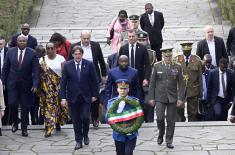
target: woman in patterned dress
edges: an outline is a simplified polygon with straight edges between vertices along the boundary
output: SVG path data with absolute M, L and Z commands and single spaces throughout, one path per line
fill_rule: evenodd
M 66 107 L 61 107 L 60 103 L 59 92 L 59 87 L 61 79 L 61 72 L 65 61 L 64 57 L 56 53 L 55 45 L 53 43 L 49 42 L 46 46 L 46 50 L 47 54 L 46 56 L 41 58 L 40 61 L 41 68 L 40 83 L 40 88 L 38 94 L 40 98 L 40 105 L 41 111 L 44 116 L 45 128 L 45 137 L 50 137 L 52 133 L 54 130 L 54 126 L 56 126 L 56 130 L 60 132 L 61 128 L 60 125 L 64 125 L 67 121 L 68 117 L 68 108 Z

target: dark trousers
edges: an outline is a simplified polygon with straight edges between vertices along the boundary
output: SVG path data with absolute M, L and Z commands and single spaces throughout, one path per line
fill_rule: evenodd
M 197 97 L 187 97 L 187 105 L 188 121 L 190 122 L 194 121 L 198 121 L 198 106 L 199 98 Z
M 99 104 L 100 102 L 99 97 L 96 101 L 91 104 L 91 116 L 92 122 L 95 121 L 97 121 L 99 116 Z
M 31 122 L 33 126 L 34 125 L 38 124 L 39 114 L 38 116 L 39 108 L 39 99 L 37 95 L 35 94 L 33 94 L 33 103 L 30 109 Z
M 167 123 L 166 136 L 166 143 L 170 143 L 170 145 L 173 141 L 173 138 L 175 127 L 176 108 L 176 103 L 165 103 L 157 102 L 156 105 L 157 123 L 159 131 L 159 137 L 163 137 L 165 133 L 165 110 L 166 112 L 166 119 Z
M 216 104 L 213 104 L 214 117 L 214 121 L 226 121 L 227 119 L 228 108 L 230 107 L 228 107 L 229 103 L 227 98 L 225 98 L 217 97 L 215 103 Z
M 133 155 L 133 152 L 136 145 L 136 142 L 137 138 L 135 138 L 131 140 L 127 140 L 126 142 L 122 142 L 118 141 L 115 140 L 116 154 L 119 155 Z
M 12 118 L 14 124 L 18 124 L 18 108 L 20 104 L 21 114 L 21 128 L 22 130 L 26 130 L 29 123 L 29 118 L 28 118 L 30 107 L 32 103 L 32 94 L 29 88 L 28 91 L 21 82 L 18 82 L 15 88 L 11 90 L 8 90 L 8 100 L 9 106 L 11 110 L 11 114 Z
M 159 50 L 162 48 L 156 45 L 151 45 L 151 49 L 155 51 L 156 51 L 156 55 L 157 61 L 161 61 L 162 59 L 162 52 Z
M 80 94 L 77 99 L 76 103 L 69 103 L 69 107 L 71 112 L 72 122 L 73 120 L 73 125 L 75 136 L 75 141 L 81 143 L 84 137 L 88 137 L 89 128 L 90 120 L 90 103 L 86 103 L 84 99 Z
M 6 89 L 4 89 L 3 92 L 5 105 L 6 107 L 4 113 L 5 113 L 3 118 L 2 119 L 2 125 L 11 125 L 12 123 L 11 111 L 9 106 L 8 103 L 8 94 Z
M 145 122 L 154 122 L 154 107 L 153 107 L 149 105 L 145 104 L 144 107 L 144 116 Z

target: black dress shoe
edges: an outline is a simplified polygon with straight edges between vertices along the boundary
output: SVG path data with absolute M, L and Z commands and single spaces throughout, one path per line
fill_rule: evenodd
M 15 133 L 18 129 L 18 122 L 17 124 L 13 124 L 12 128 L 12 132 Z
M 56 131 L 61 131 L 61 127 L 60 124 L 56 124 Z
M 170 143 L 167 143 L 166 147 L 167 145 L 167 148 L 172 149 L 175 147 Z
M 22 130 L 22 135 L 23 137 L 27 137 L 28 135 L 28 134 L 27 130 Z
M 82 144 L 83 143 L 76 142 L 75 149 L 76 150 L 81 149 L 83 147 Z
M 98 128 L 99 124 L 99 122 L 98 121 L 94 121 L 92 122 L 93 126 L 93 127 Z
M 158 137 L 157 141 L 158 145 L 161 145 L 163 142 L 163 137 Z
M 2 136 L 2 132 L 0 127 L 0 136 Z
M 90 139 L 89 141 L 89 137 L 84 137 L 84 143 L 85 145 L 89 145 Z

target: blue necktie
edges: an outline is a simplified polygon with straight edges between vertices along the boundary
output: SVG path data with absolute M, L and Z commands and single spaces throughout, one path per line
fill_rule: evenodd
M 77 71 L 78 79 L 80 82 L 80 68 L 79 67 L 80 63 L 78 63 L 77 66 Z

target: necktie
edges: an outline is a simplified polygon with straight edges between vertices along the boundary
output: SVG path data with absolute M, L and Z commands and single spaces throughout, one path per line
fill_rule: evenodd
M 132 43 L 131 48 L 131 67 L 134 68 L 135 67 L 134 64 L 134 45 Z
M 225 85 L 224 74 L 226 72 L 222 72 L 221 77 L 222 81 L 221 79 L 222 83 L 222 87 L 224 96 L 226 99 L 227 94 L 226 93 L 226 89 Z
M 22 63 L 23 53 L 22 49 L 20 52 L 19 58 L 18 62 L 19 60 L 19 67 L 21 67 Z
M 189 62 L 189 57 L 186 57 L 186 66 L 188 66 Z
M 80 63 L 78 63 L 77 66 L 77 73 L 79 81 L 80 81 L 80 68 L 79 67 Z

